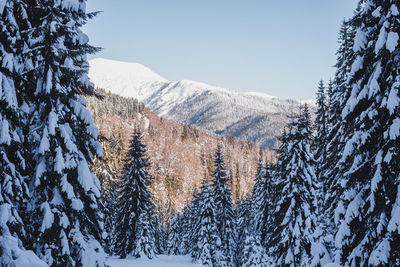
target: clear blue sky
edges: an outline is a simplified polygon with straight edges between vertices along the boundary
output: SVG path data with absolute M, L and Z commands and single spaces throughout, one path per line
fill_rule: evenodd
M 89 36 L 93 45 L 100 46 L 105 50 L 89 58 L 100 57 L 124 61 L 141 63 L 171 81 L 186 79 L 198 81 L 242 91 L 257 91 L 285 98 L 305 99 L 314 97 L 318 81 L 322 78 L 327 79 L 333 75 L 336 55 L 338 30 L 343 19 L 351 16 L 358 0 L 200 0 L 88 0 L 88 11 L 104 11 L 100 15 L 89 23 L 84 30 Z

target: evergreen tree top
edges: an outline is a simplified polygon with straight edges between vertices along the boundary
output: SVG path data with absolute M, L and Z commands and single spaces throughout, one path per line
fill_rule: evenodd
M 318 86 L 317 97 L 317 104 L 318 106 L 316 114 L 316 118 L 315 122 L 316 132 L 315 141 L 317 158 L 319 158 L 322 154 L 325 158 L 325 153 L 324 153 L 326 145 L 327 132 L 328 116 L 328 105 L 327 101 L 326 88 L 324 83 L 321 79 Z M 329 87 L 328 89 L 330 90 L 333 88 Z M 327 86 L 331 86 L 331 82 L 330 84 Z
M 222 145 L 218 145 L 217 149 L 215 153 L 214 162 L 214 166 L 215 168 L 213 176 L 213 187 L 217 185 L 226 184 L 228 180 L 225 163 L 224 160 L 224 155 L 222 149 L 223 149 Z
M 258 161 L 257 168 L 256 177 L 260 175 L 258 174 L 260 174 L 264 167 L 263 161 L 261 157 Z
M 141 167 L 146 168 L 150 165 L 146 156 L 147 149 L 145 144 L 142 141 L 142 134 L 140 130 L 136 128 L 135 128 L 134 132 L 133 132 L 131 140 L 129 144 L 128 154 L 125 160 L 127 162 L 131 162 L 136 164 Z
M 305 106 L 301 113 L 297 118 L 293 118 L 289 123 L 288 126 L 289 130 L 282 138 L 286 143 L 304 140 L 311 140 L 312 135 L 311 130 L 311 122 L 309 110 L 308 109 L 306 104 Z
M 321 109 L 325 107 L 326 105 L 326 101 L 325 103 L 326 98 L 326 94 L 325 92 L 326 88 L 323 80 L 322 80 L 318 83 L 317 100 L 318 108 Z
M 217 146 L 217 149 L 215 153 L 214 162 L 214 166 L 217 167 L 221 166 L 224 160 L 223 148 L 223 144 L 222 146 L 221 144 Z
M 207 192 L 211 191 L 211 187 L 209 183 L 208 184 L 208 180 L 207 177 L 204 177 L 202 182 L 200 191 L 198 195 L 196 195 L 200 198 L 202 198 L 203 193 L 206 192 Z

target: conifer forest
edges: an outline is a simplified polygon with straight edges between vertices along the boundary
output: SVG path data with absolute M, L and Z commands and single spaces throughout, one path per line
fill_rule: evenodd
M 87 12 L 87 0 L 0 0 L 0 266 L 11 267 L 79 266 L 83 267 L 158 266 L 265 267 L 363 267 L 400 266 L 400 0 L 359 0 L 351 17 L 344 19 L 338 33 L 335 72 L 331 79 L 315 81 L 315 102 L 275 102 L 275 107 L 284 110 L 283 105 L 292 105 L 281 114 L 276 112 L 267 119 L 255 113 L 248 114 L 251 124 L 233 123 L 227 128 L 217 127 L 220 122 L 242 114 L 244 109 L 217 120 L 204 121 L 217 102 L 208 102 L 207 94 L 213 94 L 212 89 L 171 108 L 172 103 L 163 90 L 179 90 L 180 98 L 192 84 L 181 82 L 173 86 L 164 81 L 141 85 L 144 89 L 159 86 L 144 102 L 137 98 L 111 92 L 105 85 L 98 85 L 89 74 L 91 67 L 88 58 L 102 50 L 90 43 L 84 27 L 101 12 Z M 186 106 L 201 106 L 201 116 L 192 116 Z M 182 111 L 186 111 L 184 123 L 172 117 Z M 227 101 L 227 107 L 235 105 L 235 101 L 214 97 L 219 101 Z M 160 95 L 167 104 L 155 108 Z M 231 94 L 219 89 L 214 89 L 220 94 Z M 280 134 L 271 138 L 278 128 Z M 215 128 L 202 127 L 207 124 Z

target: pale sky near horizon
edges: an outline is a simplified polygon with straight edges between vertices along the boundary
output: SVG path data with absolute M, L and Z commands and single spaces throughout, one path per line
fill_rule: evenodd
M 101 57 L 116 60 L 141 63 L 167 79 L 173 81 L 185 79 L 197 81 L 241 91 L 251 91 L 262 92 L 283 98 L 307 99 L 314 98 L 318 81 L 322 79 L 328 79 L 333 75 L 336 56 L 338 32 L 343 19 L 351 16 L 357 4 L 358 0 L 307 0 L 303 1 L 293 0 L 204 0 L 200 1 L 188 0 L 88 0 L 88 11 L 104 11 L 85 26 L 84 31 L 89 35 L 92 45 L 103 47 L 101 52 L 88 58 Z

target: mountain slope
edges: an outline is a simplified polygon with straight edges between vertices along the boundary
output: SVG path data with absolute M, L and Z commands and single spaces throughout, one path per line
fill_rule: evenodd
M 89 73 L 91 80 L 95 83 L 96 87 L 104 88 L 115 94 L 126 97 L 132 97 L 136 98 L 140 101 L 142 101 L 149 97 L 154 91 L 159 89 L 164 84 L 169 83 L 166 79 L 153 72 L 149 68 L 137 63 L 128 63 L 99 58 L 90 61 L 90 66 Z
M 228 173 L 232 174 L 233 178 L 231 182 L 232 197 L 235 201 L 250 194 L 254 180 L 260 155 L 260 147 L 249 141 L 208 133 L 202 129 L 191 125 L 183 125 L 161 118 L 135 99 L 100 91 L 104 96 L 104 100 L 93 97 L 87 97 L 87 105 L 102 136 L 101 140 L 106 162 L 95 160 L 94 169 L 101 179 L 104 172 L 104 165 L 117 175 L 122 168 L 127 148 L 134 128 L 139 126 L 143 134 L 143 141 L 147 146 L 147 155 L 151 163 L 149 171 L 153 179 L 152 192 L 158 207 L 167 213 L 176 210 L 180 210 L 191 197 L 195 188 L 199 188 L 204 177 L 211 178 L 213 171 L 213 154 L 218 145 L 222 144 L 226 156 L 225 161 Z M 273 162 L 276 156 L 274 152 L 264 148 L 262 155 L 266 161 Z
M 184 80 L 176 82 L 171 82 L 154 73 L 148 68 L 136 63 L 128 63 L 102 59 L 95 59 L 90 62 L 89 78 L 99 87 L 123 96 L 136 98 L 157 114 L 175 122 L 192 124 L 216 133 L 248 139 L 259 143 L 263 146 L 273 147 L 276 138 L 281 132 L 287 121 L 290 114 L 297 111 L 298 101 L 285 100 L 261 93 L 252 93 L 240 92 L 192 81 Z

